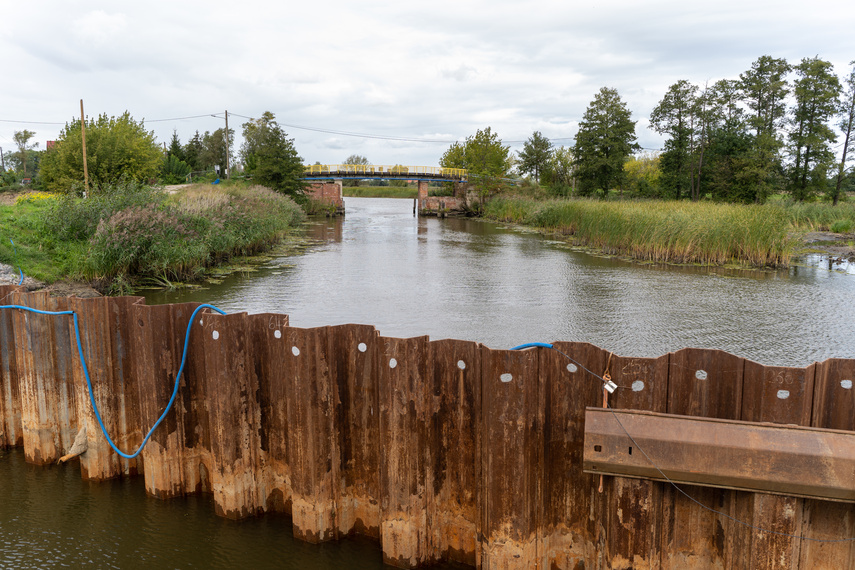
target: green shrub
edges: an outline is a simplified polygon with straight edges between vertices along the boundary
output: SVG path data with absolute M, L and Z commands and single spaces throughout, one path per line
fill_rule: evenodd
M 42 221 L 45 235 L 54 242 L 81 240 L 87 240 L 93 237 L 100 222 L 125 209 L 163 203 L 168 196 L 163 191 L 147 186 L 130 182 L 105 187 L 103 191 L 91 194 L 88 198 L 80 198 L 72 194 L 68 194 L 52 203 L 45 213 Z
M 853 225 L 852 220 L 838 220 L 831 224 L 830 231 L 836 233 L 848 233 L 852 231 Z

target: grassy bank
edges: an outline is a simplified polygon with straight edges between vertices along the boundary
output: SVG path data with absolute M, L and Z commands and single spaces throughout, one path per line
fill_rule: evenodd
M 64 278 L 109 283 L 124 292 L 142 283 L 166 283 L 197 278 L 205 268 L 238 255 L 251 255 L 279 242 L 285 234 L 303 220 L 303 212 L 292 200 L 262 187 L 216 186 L 201 184 L 188 187 L 172 196 L 159 189 L 126 184 L 86 199 L 71 196 L 31 195 L 22 198 L 12 205 L 0 207 L 0 221 L 3 229 L 0 233 L 0 261 L 22 267 L 26 274 L 43 281 L 52 282 Z M 9 239 L 14 240 L 18 254 L 12 249 Z
M 540 201 L 522 198 L 500 197 L 489 201 L 484 216 L 490 219 L 520 224 L 573 236 L 577 243 L 611 254 L 626 255 L 636 259 L 659 262 L 712 264 L 745 263 L 756 266 L 783 266 L 788 264 L 798 240 L 792 237 L 792 220 L 784 206 L 750 206 L 684 202 L 616 202 L 580 199 Z
M 413 187 L 377 186 L 360 186 L 358 187 L 343 187 L 342 192 L 344 197 L 358 197 L 381 198 L 407 198 L 412 199 L 417 197 L 418 192 L 417 188 Z

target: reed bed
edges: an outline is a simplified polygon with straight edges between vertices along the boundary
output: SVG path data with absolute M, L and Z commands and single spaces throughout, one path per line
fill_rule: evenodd
M 835 228 L 843 228 L 842 233 L 850 232 L 855 226 L 855 202 L 843 202 L 835 206 L 825 202 L 800 203 L 787 200 L 767 205 L 769 209 L 782 211 L 794 228 L 810 231 L 840 231 Z
M 485 218 L 520 224 L 571 235 L 577 243 L 600 250 L 607 254 L 626 255 L 636 259 L 658 262 L 715 265 L 738 263 L 762 267 L 787 266 L 798 240 L 790 235 L 790 222 L 784 210 L 767 207 L 667 201 L 615 202 L 579 199 L 539 201 L 510 197 L 501 197 L 490 201 L 486 208 Z

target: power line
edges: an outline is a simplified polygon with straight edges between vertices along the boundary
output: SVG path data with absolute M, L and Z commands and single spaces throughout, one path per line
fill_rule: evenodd
M 55 125 L 64 125 L 65 123 L 50 122 L 34 121 L 10 120 L 4 119 L 0 119 L 0 122 L 6 123 L 27 124 Z

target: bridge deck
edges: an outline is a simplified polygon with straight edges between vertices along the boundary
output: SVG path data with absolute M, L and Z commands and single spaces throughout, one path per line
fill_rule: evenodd
M 310 179 L 346 178 L 403 179 L 428 179 L 462 181 L 468 179 L 468 171 L 464 169 L 437 167 L 400 165 L 359 165 L 337 164 L 335 165 L 311 165 L 305 167 L 304 178 Z

